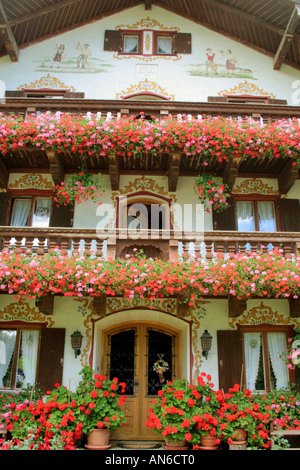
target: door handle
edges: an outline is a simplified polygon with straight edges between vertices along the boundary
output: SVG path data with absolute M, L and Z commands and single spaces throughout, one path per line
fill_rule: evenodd
M 135 388 L 135 392 L 138 393 L 139 386 L 139 382 L 137 378 L 135 382 L 134 381 Z

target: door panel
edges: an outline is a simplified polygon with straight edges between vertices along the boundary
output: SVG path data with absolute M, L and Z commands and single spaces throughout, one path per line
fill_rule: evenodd
M 119 381 L 127 383 L 126 392 L 126 400 L 123 406 L 127 420 L 126 424 L 111 434 L 112 439 L 121 440 L 145 440 L 156 439 L 160 438 L 154 431 L 146 427 L 145 423 L 148 418 L 148 411 L 154 398 L 167 381 L 180 377 L 178 354 L 180 337 L 179 332 L 166 327 L 141 322 L 112 329 L 104 332 L 104 354 L 102 362 L 105 368 L 102 373 L 112 378 L 117 377 Z M 168 363 L 168 370 L 161 376 L 153 369 L 154 363 L 162 359 Z

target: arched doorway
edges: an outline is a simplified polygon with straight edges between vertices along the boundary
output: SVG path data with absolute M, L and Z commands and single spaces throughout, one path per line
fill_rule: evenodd
M 116 377 L 127 384 L 125 408 L 126 412 L 127 424 L 111 434 L 112 438 L 118 440 L 152 440 L 160 437 L 144 424 L 148 418 L 148 412 L 152 402 L 158 391 L 167 381 L 181 378 L 182 371 L 181 356 L 181 332 L 175 328 L 154 322 L 140 321 L 133 321 L 120 324 L 103 330 L 102 344 L 101 373 L 112 378 Z M 168 365 L 168 369 L 161 378 L 154 368 L 154 364 L 162 358 Z

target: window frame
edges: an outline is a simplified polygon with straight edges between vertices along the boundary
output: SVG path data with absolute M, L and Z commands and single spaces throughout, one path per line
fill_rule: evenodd
M 170 56 L 177 55 L 173 53 L 173 35 L 169 33 L 159 32 L 154 32 L 153 37 L 153 55 L 162 56 Z M 171 41 L 171 52 L 169 53 L 159 53 L 158 50 L 158 42 L 159 38 L 169 38 Z
M 122 31 L 122 51 L 119 53 L 122 55 L 128 55 L 130 56 L 135 55 L 139 55 L 143 54 L 143 50 L 142 43 L 143 45 L 142 31 L 132 31 L 126 30 L 128 31 Z M 137 48 L 137 52 L 125 52 L 125 38 L 128 37 L 137 37 L 138 41 Z
M 286 346 L 288 346 L 288 338 L 292 337 L 293 327 L 290 325 L 279 325 L 262 324 L 258 325 L 237 325 L 237 329 L 242 333 L 242 345 L 244 370 L 243 373 L 243 381 L 246 385 L 246 366 L 244 334 L 247 333 L 262 333 L 263 360 L 264 366 L 264 375 L 266 390 L 267 392 L 271 391 L 271 373 L 267 336 L 268 333 L 285 333 L 286 337 Z M 289 384 L 295 381 L 295 372 L 289 369 L 288 370 Z M 252 392 L 259 393 L 263 393 L 265 390 L 255 390 Z
M 7 221 L 9 226 L 14 227 L 16 225 L 11 225 L 13 214 L 15 201 L 20 199 L 24 199 L 31 200 L 31 204 L 29 217 L 27 225 L 23 227 L 27 227 L 40 228 L 37 226 L 32 226 L 33 220 L 35 203 L 37 199 L 50 199 L 50 204 L 49 223 L 48 227 L 50 227 L 50 222 L 53 203 L 53 194 L 51 194 L 47 190 L 46 194 L 27 193 L 21 192 L 19 193 L 15 192 L 10 195 L 10 208 Z
M 167 198 L 143 191 L 132 194 L 124 196 L 117 196 L 117 207 L 116 228 L 119 228 L 127 230 L 128 229 L 127 224 L 128 211 L 131 206 L 138 204 L 148 206 L 152 204 L 160 206 L 162 205 L 165 210 L 167 205 L 168 207 L 167 211 L 164 211 L 164 225 L 163 230 L 172 230 L 173 228 L 171 210 L 171 200 Z M 152 228 L 148 226 L 149 232 Z
M 5 388 L 4 386 L 1 390 L 11 390 L 15 391 L 23 389 L 21 387 L 16 387 L 17 375 L 17 364 L 19 357 L 21 346 L 20 338 L 22 330 L 30 330 L 39 331 L 39 341 L 37 353 L 37 358 L 35 376 L 35 383 L 37 378 L 39 367 L 39 359 L 41 343 L 41 338 L 42 328 L 45 326 L 38 323 L 36 324 L 30 324 L 19 321 L 14 322 L 4 322 L 0 323 L 0 330 L 17 330 L 16 343 L 14 351 L 12 358 L 12 377 L 11 381 L 10 388 Z
M 259 228 L 259 220 L 258 207 L 258 203 L 273 203 L 276 229 L 276 232 L 280 230 L 280 222 L 278 214 L 278 202 L 279 196 L 272 197 L 258 194 L 253 196 L 253 194 L 248 196 L 234 196 L 234 205 L 235 223 L 236 229 L 238 232 L 237 206 L 237 202 L 251 202 L 253 207 L 253 213 L 255 229 L 256 232 L 262 232 Z
M 173 52 L 173 48 L 174 40 L 173 38 L 174 32 L 150 30 L 121 30 L 122 38 L 122 50 L 119 55 L 130 55 L 128 56 L 137 55 L 149 55 L 144 53 L 143 34 L 147 31 L 152 32 L 152 51 L 151 56 L 176 56 L 177 54 Z M 171 42 L 171 51 L 169 54 L 159 53 L 158 50 L 158 38 L 160 37 L 170 38 Z M 125 52 L 125 38 L 130 36 L 138 38 L 138 48 L 137 52 Z

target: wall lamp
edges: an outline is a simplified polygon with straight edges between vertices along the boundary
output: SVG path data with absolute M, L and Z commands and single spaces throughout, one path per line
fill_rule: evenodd
M 202 339 L 201 340 L 202 355 L 207 359 L 208 355 L 208 351 L 209 352 L 211 348 L 212 342 L 213 337 L 208 333 L 208 330 L 205 330 L 200 339 Z
M 77 358 L 77 357 L 81 352 L 82 339 L 83 337 L 79 330 L 76 331 L 75 330 L 71 336 L 71 345 L 74 350 L 75 354 L 75 358 Z

